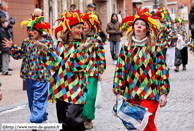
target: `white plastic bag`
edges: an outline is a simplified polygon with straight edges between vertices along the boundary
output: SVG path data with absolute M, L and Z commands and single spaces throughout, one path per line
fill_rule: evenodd
M 98 82 L 97 92 L 95 104 L 95 108 L 99 108 L 97 109 L 102 108 L 102 95 L 101 86 L 101 82 Z
M 183 37 L 179 34 L 178 33 L 178 38 L 176 47 L 177 47 L 178 50 L 182 50 L 185 46 L 189 45 L 190 43 L 187 44 L 183 41 Z

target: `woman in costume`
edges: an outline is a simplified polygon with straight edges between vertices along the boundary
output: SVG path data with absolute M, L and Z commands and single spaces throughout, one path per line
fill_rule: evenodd
M 58 120 L 59 123 L 62 123 L 62 131 L 83 131 L 85 130 L 83 117 L 82 113 L 85 102 L 87 90 L 86 85 L 86 73 L 87 61 L 86 57 L 87 55 L 85 51 L 88 47 L 92 46 L 95 40 L 91 40 L 88 44 L 83 44 L 83 21 L 81 17 L 81 13 L 75 12 L 70 14 L 67 10 L 63 15 L 64 16 L 56 21 L 61 21 L 59 25 L 55 30 L 55 37 L 58 38 L 57 33 L 62 30 L 62 42 L 56 40 L 48 49 L 46 46 L 38 44 L 34 45 L 43 49 L 43 62 L 45 63 L 45 67 L 49 70 L 55 72 L 51 79 L 49 90 L 49 94 L 48 98 L 49 102 L 56 103 L 56 107 Z
M 143 10 L 140 12 L 136 7 L 137 15 L 133 16 L 128 16 L 122 20 L 121 26 L 126 22 L 131 22 L 132 26 L 128 30 L 126 34 L 129 42 L 124 43 L 121 49 L 117 63 L 115 73 L 113 85 L 113 91 L 116 95 L 116 99 L 120 98 L 121 95 L 125 97 L 130 103 L 137 104 L 149 109 L 147 110 L 153 114 L 149 118 L 148 123 L 144 131 L 156 131 L 156 127 L 154 123 L 155 114 L 159 104 L 160 104 L 160 107 L 164 107 L 167 102 L 167 95 L 170 91 L 170 87 L 167 73 L 163 54 L 162 53 L 161 48 L 157 43 L 153 42 L 149 30 L 152 29 L 157 33 L 154 27 L 160 28 L 158 23 L 153 19 L 150 16 L 147 12 L 148 8 Z M 129 38 L 128 36 L 129 32 L 130 33 Z

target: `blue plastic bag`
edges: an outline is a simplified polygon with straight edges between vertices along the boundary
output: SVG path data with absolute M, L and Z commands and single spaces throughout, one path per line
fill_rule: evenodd
M 143 131 L 147 125 L 149 117 L 152 113 L 148 112 L 148 109 L 137 104 L 132 104 L 126 101 L 124 97 L 120 97 L 120 98 L 116 100 L 116 104 L 113 107 L 113 115 L 119 117 L 122 121 L 124 125 L 128 130 L 133 131 Z

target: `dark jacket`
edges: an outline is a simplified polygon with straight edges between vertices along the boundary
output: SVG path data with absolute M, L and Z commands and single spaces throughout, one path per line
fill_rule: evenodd
M 120 23 L 117 21 L 111 21 L 111 22 L 107 24 L 106 31 L 109 35 L 109 41 L 121 41 L 120 39 L 121 35 L 122 37 L 123 31 L 118 30 L 120 29 Z
M 194 11 L 192 10 L 190 10 L 189 17 L 189 30 L 190 28 L 191 30 L 190 25 L 193 25 L 194 23 Z
M 9 51 L 9 47 L 3 48 L 2 42 L 3 44 L 2 39 L 3 41 L 5 37 L 7 40 L 10 40 L 11 36 L 9 29 L 9 28 L 0 27 L 0 51 L 3 53 L 1 54 L 6 53 Z

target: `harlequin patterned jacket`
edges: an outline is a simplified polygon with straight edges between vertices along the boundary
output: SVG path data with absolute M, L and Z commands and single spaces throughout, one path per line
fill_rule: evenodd
M 189 41 L 189 37 L 187 33 L 185 28 L 184 28 L 182 25 L 180 29 L 176 28 L 173 29 L 173 32 L 175 32 L 175 34 L 179 34 L 183 37 L 183 41 L 186 43 L 190 42 Z M 177 42 L 176 41 L 176 43 L 177 43 Z
M 77 42 L 68 42 L 70 43 L 59 42 L 55 41 L 50 47 L 48 50 L 44 51 L 44 57 L 43 62 L 44 62 L 47 69 L 55 72 L 53 76 L 52 75 L 51 80 L 49 88 L 49 92 L 48 101 L 51 102 L 55 103 L 58 98 L 59 100 L 74 104 L 85 104 L 85 97 L 87 89 L 86 88 L 86 73 L 85 73 L 87 62 L 85 55 L 85 53 L 78 50 L 76 49 L 83 43 Z
M 158 31 L 158 43 L 160 43 L 161 47 L 167 48 L 172 47 L 176 46 L 175 45 L 174 41 L 172 41 L 172 37 L 171 33 L 172 29 L 172 25 L 171 22 L 167 22 L 163 24 L 163 28 L 160 28 Z
M 96 42 L 96 44 L 91 47 L 87 50 L 87 57 L 86 55 L 88 62 L 88 64 L 86 70 L 88 76 L 98 76 L 98 72 L 99 73 L 103 74 L 106 68 L 105 49 L 104 51 L 104 48 L 103 43 L 101 39 L 98 35 L 97 35 L 90 37 L 86 37 L 85 41 L 83 42 L 87 44 L 92 39 L 94 39 Z
M 20 76 L 22 79 L 26 79 L 28 78 L 34 80 L 45 82 L 49 81 L 51 76 L 50 71 L 47 70 L 44 66 L 42 60 L 42 51 L 33 45 L 31 38 L 26 38 L 22 43 L 20 47 L 15 46 L 17 45 L 12 45 L 11 49 L 9 51 L 12 57 L 17 60 L 19 59 L 23 59 L 21 67 Z M 50 42 L 48 40 L 39 41 L 48 46 L 50 45 Z
M 189 46 L 190 50 L 194 52 L 194 39 L 192 39 L 191 44 Z
M 159 45 L 155 43 L 154 44 L 150 50 L 144 45 L 145 46 L 135 46 L 131 48 L 130 47 L 128 42 L 123 45 L 121 49 L 116 67 L 114 79 L 113 90 L 114 93 L 123 95 L 125 98 L 130 99 L 148 99 L 155 100 L 159 101 L 159 97 L 163 94 L 168 94 L 170 90 L 170 86 L 165 65 L 164 57 L 162 53 L 161 49 Z

